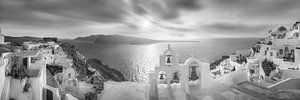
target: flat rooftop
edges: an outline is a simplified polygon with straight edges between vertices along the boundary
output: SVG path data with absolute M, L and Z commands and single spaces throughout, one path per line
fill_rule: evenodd
M 233 87 L 235 89 L 246 94 L 260 99 L 267 100 L 298 100 L 300 99 L 300 94 L 296 93 L 297 92 L 285 91 L 279 91 L 271 89 L 257 85 L 253 83 L 247 81 L 245 82 L 240 83 Z

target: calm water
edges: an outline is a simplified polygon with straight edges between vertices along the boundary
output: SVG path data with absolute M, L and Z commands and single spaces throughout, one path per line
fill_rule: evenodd
M 166 49 L 168 44 L 171 44 L 171 47 L 177 52 L 180 57 L 181 63 L 190 56 L 194 56 L 200 59 L 201 61 L 212 62 L 224 55 L 228 55 L 238 49 L 247 49 L 257 41 L 260 39 L 256 38 L 244 38 L 242 39 L 203 39 L 198 42 L 167 42 L 161 43 L 140 45 L 120 44 L 111 44 L 107 45 L 99 44 L 95 44 L 91 42 L 81 41 L 68 41 L 72 44 L 76 46 L 79 50 L 82 53 L 88 58 L 96 58 L 100 60 L 105 64 L 109 65 L 111 67 L 123 72 L 125 75 L 126 79 L 131 80 L 138 80 L 142 82 L 147 82 L 148 78 L 148 73 L 154 70 L 154 67 L 158 66 L 159 60 L 159 55 Z

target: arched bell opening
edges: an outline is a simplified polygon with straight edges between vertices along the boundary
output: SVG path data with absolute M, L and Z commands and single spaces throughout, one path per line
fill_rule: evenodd
M 166 55 L 166 59 L 165 57 L 166 61 L 165 59 L 166 62 L 165 62 L 167 66 L 171 66 L 173 62 L 172 61 L 172 55 Z
M 179 76 L 179 72 L 177 71 L 176 73 L 175 71 L 172 75 L 171 85 L 173 83 L 179 83 L 180 81 Z
M 160 71 L 158 74 L 158 78 L 157 81 L 158 79 L 158 84 L 167 84 L 166 75 L 167 74 L 163 71 Z
M 197 68 L 198 70 L 199 66 L 189 66 L 189 81 L 195 81 L 199 79 L 199 77 L 197 73 Z
M 196 61 L 194 61 L 190 63 L 189 66 L 189 81 L 195 81 L 200 79 L 200 75 L 199 77 L 200 74 L 199 73 L 200 69 L 199 71 L 200 66 L 199 68 L 199 63 Z
M 289 49 L 290 48 L 286 47 L 284 49 L 284 60 L 287 61 L 288 61 L 290 57 L 289 56 Z

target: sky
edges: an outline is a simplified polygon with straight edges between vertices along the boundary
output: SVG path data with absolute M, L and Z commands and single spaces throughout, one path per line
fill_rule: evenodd
M 261 37 L 267 36 L 270 29 L 275 29 L 280 26 L 285 26 L 288 28 L 295 22 L 300 20 L 300 0 L 0 0 L 0 25 L 3 34 L 11 36 L 39 36 L 37 37 L 53 36 L 66 39 L 73 39 L 73 38 L 99 34 L 111 35 L 121 35 L 138 37 L 161 40 L 193 40 L 205 38 Z

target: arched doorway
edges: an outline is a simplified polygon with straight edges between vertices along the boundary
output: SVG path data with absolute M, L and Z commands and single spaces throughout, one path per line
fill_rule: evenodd
M 43 88 L 43 100 L 54 100 L 53 97 L 53 92 L 51 90 Z

